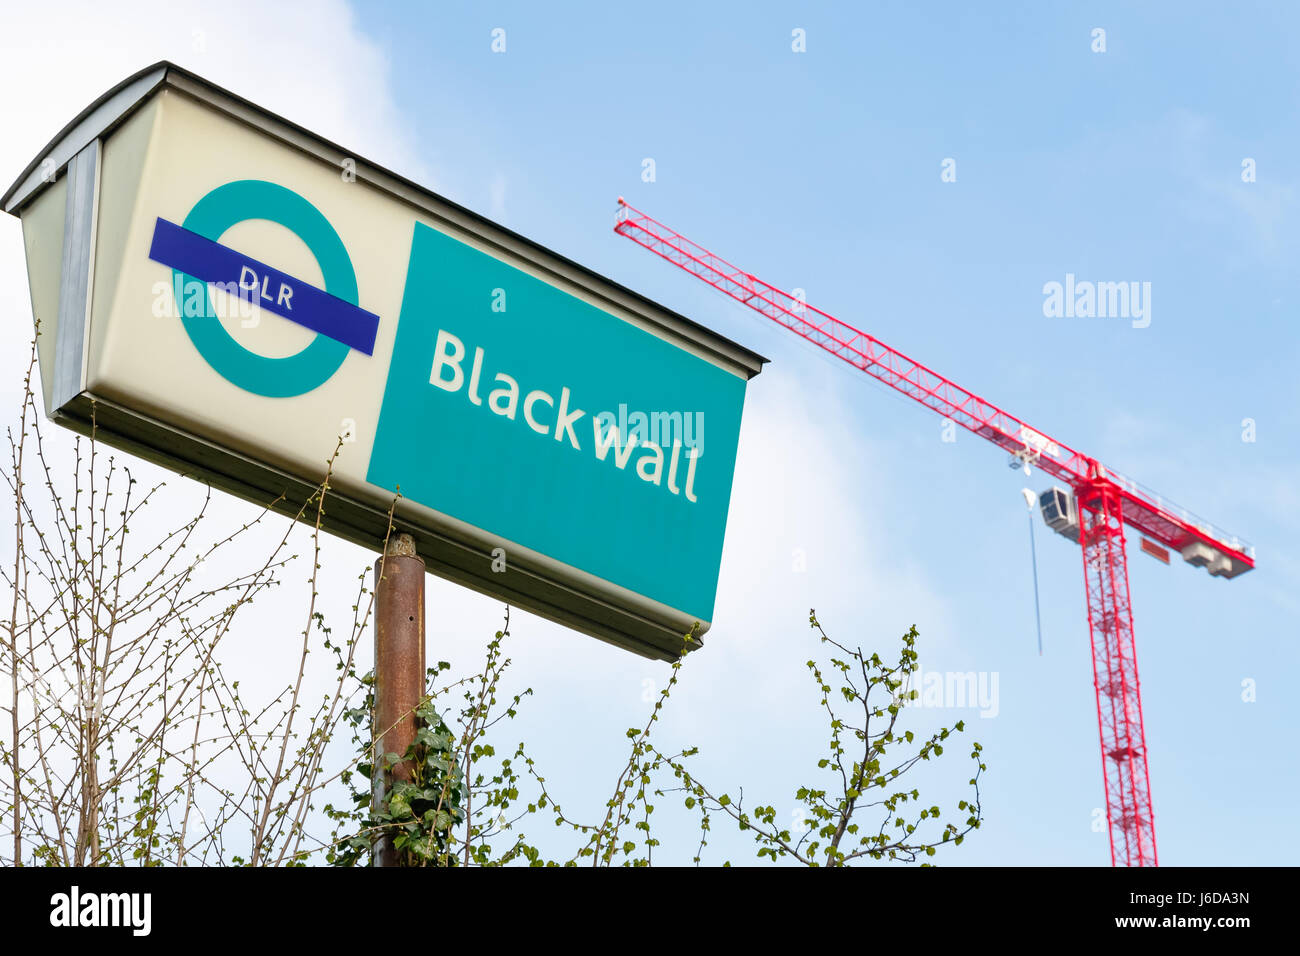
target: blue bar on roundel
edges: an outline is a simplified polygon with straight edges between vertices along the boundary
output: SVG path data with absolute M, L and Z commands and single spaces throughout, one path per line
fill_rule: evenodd
M 221 283 L 262 308 L 369 355 L 373 353 L 379 322 L 378 316 L 252 258 L 159 217 L 156 223 L 149 258 L 205 282 Z

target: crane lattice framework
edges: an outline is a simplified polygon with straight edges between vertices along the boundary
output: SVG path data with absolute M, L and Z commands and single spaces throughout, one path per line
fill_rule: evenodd
M 1012 454 L 1012 465 L 1032 465 L 1070 486 L 1070 493 L 1056 487 L 1040 496 L 1043 517 L 1054 530 L 1081 544 L 1112 864 L 1151 866 L 1158 864 L 1126 558 L 1125 524 L 1135 528 L 1146 538 L 1177 551 L 1188 563 L 1206 568 L 1211 575 L 1230 579 L 1255 567 L 1253 547 L 1038 430 L 864 332 L 737 267 L 620 199 L 614 230 L 892 388 Z

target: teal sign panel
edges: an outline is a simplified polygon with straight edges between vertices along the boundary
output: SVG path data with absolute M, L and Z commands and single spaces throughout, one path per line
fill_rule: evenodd
M 435 229 L 416 223 L 396 338 L 367 478 L 374 485 L 705 621 L 711 620 L 744 397 L 745 380 L 650 333 Z

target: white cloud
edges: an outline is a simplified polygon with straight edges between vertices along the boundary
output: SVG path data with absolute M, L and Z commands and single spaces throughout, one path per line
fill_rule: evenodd
M 6 135 L 0 166 L 14 175 L 78 110 L 126 76 L 160 59 L 170 60 L 343 145 L 364 148 L 367 158 L 428 181 L 404 130 L 389 85 L 386 55 L 357 30 L 354 14 L 343 0 L 269 5 L 243 0 L 204 5 L 193 0 L 140 0 L 126 17 L 102 4 L 73 2 L 54 5 L 27 5 L 7 12 L 7 35 L 22 41 L 8 45 L 0 71 L 8 91 L 24 90 L 24 95 L 6 97 Z

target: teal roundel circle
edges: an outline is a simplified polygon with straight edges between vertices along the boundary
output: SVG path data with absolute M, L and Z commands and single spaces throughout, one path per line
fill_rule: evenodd
M 354 305 L 359 305 L 356 275 L 344 244 L 325 216 L 300 194 L 272 182 L 243 179 L 217 187 L 198 200 L 181 226 L 216 243 L 235 224 L 252 219 L 268 220 L 283 226 L 299 237 L 313 254 L 324 278 L 325 291 Z M 319 333 L 301 351 L 286 357 L 266 357 L 240 346 L 223 326 L 212 306 L 211 296 L 205 285 L 203 314 L 189 315 L 180 307 L 183 325 L 196 349 L 214 370 L 240 389 L 267 397 L 293 397 L 313 390 L 329 379 L 343 364 L 350 346 Z M 199 281 L 173 268 L 174 288 L 179 289 L 187 282 Z

